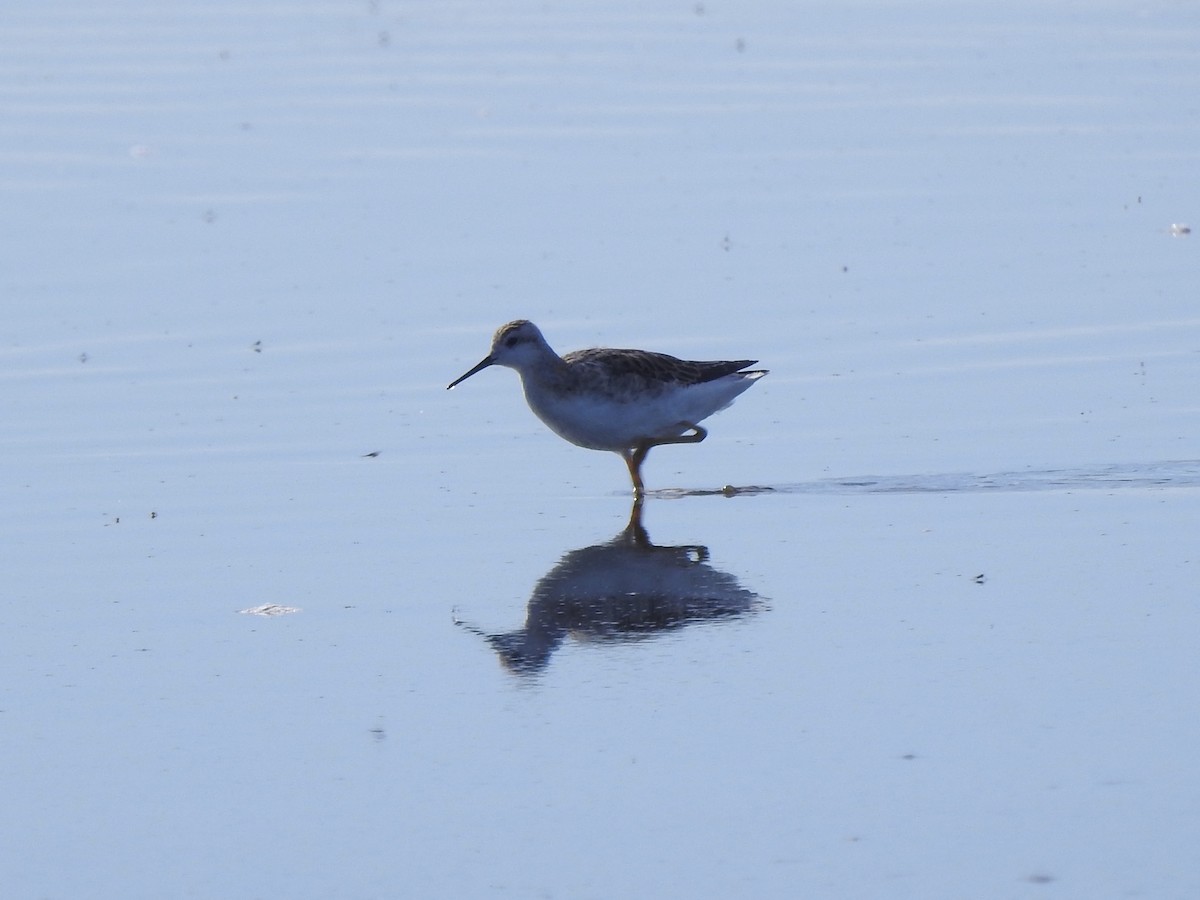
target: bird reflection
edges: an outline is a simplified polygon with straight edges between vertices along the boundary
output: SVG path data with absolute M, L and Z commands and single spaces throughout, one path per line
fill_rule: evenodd
M 700 545 L 654 546 L 641 522 L 642 500 L 635 500 L 628 525 L 610 541 L 568 552 L 534 587 L 522 629 L 493 635 L 462 622 L 457 623 L 486 639 L 507 669 L 524 675 L 540 672 L 568 635 L 584 641 L 621 642 L 642 639 L 695 622 L 736 618 L 758 609 L 758 596 L 740 585 L 734 576 L 710 567 L 708 548 Z

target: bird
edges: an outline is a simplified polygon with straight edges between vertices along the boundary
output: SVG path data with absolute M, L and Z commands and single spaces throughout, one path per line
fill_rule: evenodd
M 645 494 L 641 468 L 651 448 L 658 446 L 702 442 L 708 432 L 698 423 L 729 405 L 768 371 L 749 369 L 757 360 L 688 361 L 663 353 L 634 349 L 596 348 L 574 351 L 561 356 L 552 349 L 537 326 L 527 319 L 516 319 L 496 330 L 488 356 L 448 385 L 447 390 L 494 364 L 514 369 L 520 376 L 528 406 L 555 434 L 580 447 L 618 453 L 626 463 L 637 499 Z

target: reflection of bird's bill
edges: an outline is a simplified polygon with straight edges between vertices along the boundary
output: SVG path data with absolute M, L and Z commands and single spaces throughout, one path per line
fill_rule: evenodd
M 519 674 L 535 674 L 544 668 L 553 652 L 561 643 L 566 631 L 553 629 L 543 632 L 528 627 L 509 633 L 491 634 L 472 624 L 456 617 L 454 623 L 470 633 L 484 639 L 497 655 L 501 663 L 507 670 Z
M 451 389 L 463 381 L 482 370 L 494 364 L 495 360 L 492 356 L 488 356 L 479 363 L 464 374 L 453 381 L 447 386 L 447 390 Z

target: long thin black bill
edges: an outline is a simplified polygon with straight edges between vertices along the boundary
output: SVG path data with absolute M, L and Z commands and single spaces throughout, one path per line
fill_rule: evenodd
M 493 358 L 488 356 L 479 363 L 464 374 L 453 381 L 447 386 L 447 390 L 451 389 L 461 382 L 485 368 L 494 364 Z

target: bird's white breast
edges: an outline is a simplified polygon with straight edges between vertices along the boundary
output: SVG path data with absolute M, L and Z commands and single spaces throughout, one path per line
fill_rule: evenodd
M 736 396 L 748 388 L 756 378 L 734 375 L 695 385 L 666 385 L 653 392 L 619 397 L 587 390 L 556 390 L 531 379 L 522 379 L 527 401 L 534 412 L 550 429 L 563 438 L 585 448 L 621 452 L 643 441 L 678 436 L 715 412 L 728 406 Z

